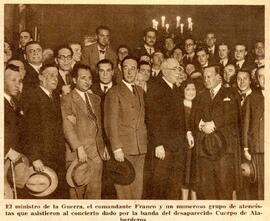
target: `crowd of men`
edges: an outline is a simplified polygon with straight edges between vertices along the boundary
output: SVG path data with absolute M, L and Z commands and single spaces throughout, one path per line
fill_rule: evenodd
M 24 156 L 29 159 L 29 164 L 36 173 L 43 173 L 48 166 L 57 173 L 58 183 L 57 188 L 49 194 L 33 195 L 26 187 L 18 188 L 10 182 L 4 183 L 17 192 L 18 198 L 27 198 L 86 199 L 224 199 L 264 199 L 264 41 L 255 42 L 254 47 L 249 52 L 244 42 L 238 43 L 231 49 L 224 39 L 219 39 L 219 46 L 214 32 L 207 32 L 199 45 L 191 36 L 179 42 L 171 35 L 162 38 L 162 44 L 157 48 L 157 30 L 148 27 L 144 32 L 143 45 L 133 51 L 126 45 L 120 45 L 115 52 L 110 45 L 111 30 L 105 26 L 96 28 L 97 42 L 84 47 L 76 42 L 58 46 L 55 50 L 43 48 L 39 42 L 33 41 L 31 33 L 25 30 L 20 33 L 20 44 L 17 50 L 11 50 L 9 44 L 5 42 L 4 102 L 5 110 L 5 142 L 4 146 L 5 160 L 15 165 Z M 111 160 L 117 164 L 114 173 L 119 173 L 120 180 L 116 181 L 111 174 Z M 189 100 L 189 84 L 193 85 L 194 96 Z M 125 166 L 134 171 L 123 175 Z M 67 182 L 69 169 L 73 178 Z M 186 107 L 192 110 L 187 114 Z

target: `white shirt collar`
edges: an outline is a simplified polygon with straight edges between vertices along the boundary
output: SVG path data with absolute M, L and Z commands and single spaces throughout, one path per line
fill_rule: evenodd
M 151 53 L 152 55 L 155 51 L 154 47 L 151 47 L 145 44 L 144 45 L 144 46 L 148 53 L 150 54 L 150 50 L 151 48 Z
M 208 67 L 208 60 L 207 63 L 202 66 L 203 67 Z
M 163 79 L 172 90 L 173 88 L 173 84 L 166 80 L 164 76 L 162 77 Z
M 228 58 L 223 58 L 225 59 L 221 59 L 220 62 L 221 64 L 222 62 L 225 66 L 228 62 Z
M 222 85 L 220 82 L 215 88 L 211 89 L 213 92 L 214 96 L 216 96 L 216 95 L 219 91 Z
M 247 97 L 249 95 L 252 93 L 252 89 L 251 88 L 245 93 Z
M 265 91 L 263 90 L 261 90 L 262 93 L 265 98 Z
M 135 84 L 131 84 L 123 80 L 121 81 L 127 86 L 129 90 L 133 93 L 133 90 L 132 85 L 133 85 Z
M 245 59 L 244 59 L 240 61 L 237 61 L 236 64 L 240 66 L 241 69 L 242 67 L 242 66 L 245 61 Z
M 49 91 L 40 85 L 40 88 L 45 92 L 48 97 L 51 97 L 52 95 Z
M 34 65 L 30 63 L 28 64 L 31 65 L 39 74 L 40 67 L 41 69 L 42 64 L 40 65 Z
M 99 44 L 97 46 L 99 52 L 101 50 L 106 52 L 107 47 L 106 47 L 103 49 L 101 48 Z
M 213 51 L 214 53 L 215 49 L 215 45 L 214 45 L 210 48 L 208 48 L 209 51 Z
M 100 81 L 100 86 L 102 91 L 104 91 L 104 87 L 107 86 L 107 92 L 112 86 L 112 82 L 108 83 L 109 84 L 105 84 L 101 82 Z
M 4 98 L 7 99 L 7 100 L 10 104 L 11 98 L 11 96 L 4 92 Z

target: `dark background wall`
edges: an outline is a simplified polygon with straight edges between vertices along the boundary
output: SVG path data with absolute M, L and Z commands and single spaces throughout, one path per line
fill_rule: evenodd
M 215 32 L 219 41 L 225 41 L 232 45 L 239 41 L 244 42 L 250 47 L 257 39 L 264 39 L 264 6 L 238 6 L 221 5 L 217 6 L 169 5 L 170 6 L 162 5 L 28 5 L 31 10 L 31 16 L 28 16 L 28 26 L 33 31 L 33 25 L 38 25 L 40 29 L 40 40 L 45 47 L 52 47 L 73 40 L 80 41 L 82 36 L 87 33 L 94 33 L 97 26 L 105 24 L 112 29 L 112 44 L 115 48 L 121 44 L 126 44 L 133 48 L 137 46 L 141 43 L 143 29 L 152 25 L 152 18 L 160 19 L 163 14 L 171 24 L 175 25 L 175 17 L 179 15 L 183 18 L 192 17 L 194 24 L 194 30 L 193 34 L 195 38 L 202 39 L 205 32 L 212 30 Z M 16 41 L 16 33 L 11 33 L 12 28 L 16 22 L 12 17 L 12 8 L 15 5 L 5 5 L 5 37 L 9 37 Z

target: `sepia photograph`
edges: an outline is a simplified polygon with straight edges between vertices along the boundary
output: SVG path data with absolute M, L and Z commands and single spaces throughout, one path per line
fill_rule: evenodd
M 264 155 L 265 133 L 265 5 L 185 4 L 124 4 L 60 4 L 12 4 L 6 2 L 3 6 L 4 27 L 3 34 L 4 45 L 3 86 L 3 102 L 2 109 L 4 113 L 2 134 L 4 147 L 2 166 L 3 184 L 3 199 L 44 200 L 51 199 L 70 200 L 141 200 L 145 202 L 152 200 L 170 200 L 198 202 L 202 200 L 265 201 L 265 159 Z

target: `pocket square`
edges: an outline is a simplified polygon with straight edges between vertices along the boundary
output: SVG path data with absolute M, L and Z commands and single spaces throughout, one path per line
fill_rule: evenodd
M 232 100 L 228 97 L 227 97 L 222 100 L 224 101 L 230 101 Z

